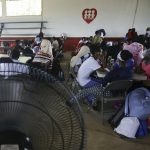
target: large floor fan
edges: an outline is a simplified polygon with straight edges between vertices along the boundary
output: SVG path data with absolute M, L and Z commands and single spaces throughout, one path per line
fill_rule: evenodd
M 66 150 L 81 150 L 85 148 L 85 142 L 86 136 L 85 131 L 84 122 L 80 108 L 77 101 L 74 97 L 72 93 L 63 84 L 58 81 L 53 77 L 45 72 L 38 69 L 27 66 L 23 64 L 11 63 L 1 63 L 0 66 L 0 146 L 1 150 Z

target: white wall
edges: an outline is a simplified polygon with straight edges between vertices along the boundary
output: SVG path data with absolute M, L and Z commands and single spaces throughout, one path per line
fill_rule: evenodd
M 137 28 L 139 33 L 142 34 L 145 30 L 146 27 L 150 27 L 150 0 L 139 0 L 139 4 L 137 10 L 137 12 L 135 20 L 135 25 L 134 23 L 135 28 Z
M 3 16 L 5 17 L 0 18 L 0 22 L 3 21 L 35 21 L 40 20 L 49 21 L 46 25 L 47 29 L 42 31 L 47 35 L 56 36 L 60 36 L 61 33 L 66 33 L 70 37 L 76 37 L 89 36 L 94 35 L 94 33 L 97 29 L 104 28 L 106 31 L 108 37 L 120 37 L 124 36 L 128 29 L 132 27 L 133 24 L 139 33 L 145 33 L 145 29 L 150 25 L 150 21 L 149 17 L 150 11 L 149 6 L 150 8 L 150 0 L 139 0 L 137 11 L 136 15 L 134 20 L 136 5 L 138 0 L 43 0 L 43 9 L 42 16 L 18 17 L 9 17 Z M 97 16 L 94 21 L 88 24 L 82 19 L 82 11 L 86 8 L 97 8 Z M 31 33 L 36 31 L 23 31 Z M 6 31 L 9 32 L 11 31 Z

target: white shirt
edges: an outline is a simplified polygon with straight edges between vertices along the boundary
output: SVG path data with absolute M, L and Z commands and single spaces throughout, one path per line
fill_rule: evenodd
M 101 67 L 97 61 L 92 57 L 90 57 L 86 60 L 85 60 L 81 66 L 78 71 L 77 79 L 79 83 L 81 86 L 85 86 L 90 80 L 91 82 L 90 74 Z

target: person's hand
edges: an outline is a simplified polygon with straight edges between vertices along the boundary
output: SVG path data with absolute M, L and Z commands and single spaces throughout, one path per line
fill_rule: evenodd
M 103 55 L 104 54 L 100 55 L 99 59 L 100 59 L 102 67 L 105 68 L 106 68 L 106 64 L 107 65 L 105 56 Z

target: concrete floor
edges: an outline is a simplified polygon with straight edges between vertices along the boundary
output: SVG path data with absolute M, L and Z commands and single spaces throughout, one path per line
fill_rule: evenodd
M 104 125 L 102 125 L 100 117 L 100 112 L 94 111 L 95 110 L 90 111 L 86 105 L 82 105 L 84 106 L 81 106 L 83 111 L 83 115 L 84 117 L 87 130 L 87 150 L 150 150 L 150 135 L 146 137 L 139 139 L 128 139 L 122 138 L 117 135 L 106 121 Z M 65 78 L 67 79 L 68 76 L 69 64 L 71 56 L 71 53 L 67 52 L 68 53 L 65 53 L 64 57 L 61 61 L 61 65 L 63 70 L 65 70 Z M 22 63 L 23 62 L 26 61 L 26 58 L 21 58 Z
M 150 148 L 150 136 L 145 137 L 141 139 L 124 139 L 118 136 L 106 121 L 104 125 L 101 124 L 100 117 L 100 113 L 93 111 L 88 112 L 84 110 L 84 116 L 87 129 L 87 150 L 125 150 L 149 150 Z
M 83 110 L 83 113 L 87 130 L 87 150 L 150 150 L 150 135 L 146 137 L 139 139 L 127 139 L 119 137 L 113 130 L 107 122 L 106 120 L 104 124 L 105 125 L 102 125 L 100 116 L 100 112 L 94 111 L 95 110 L 89 111 L 87 106 L 83 105 L 85 106 L 81 106 Z M 68 71 L 67 73 L 66 70 L 68 70 L 71 57 L 71 53 L 67 52 L 68 53 L 65 53 L 64 57 L 61 62 L 62 68 L 64 70 L 65 70 L 65 76 L 67 79 L 68 75 Z

